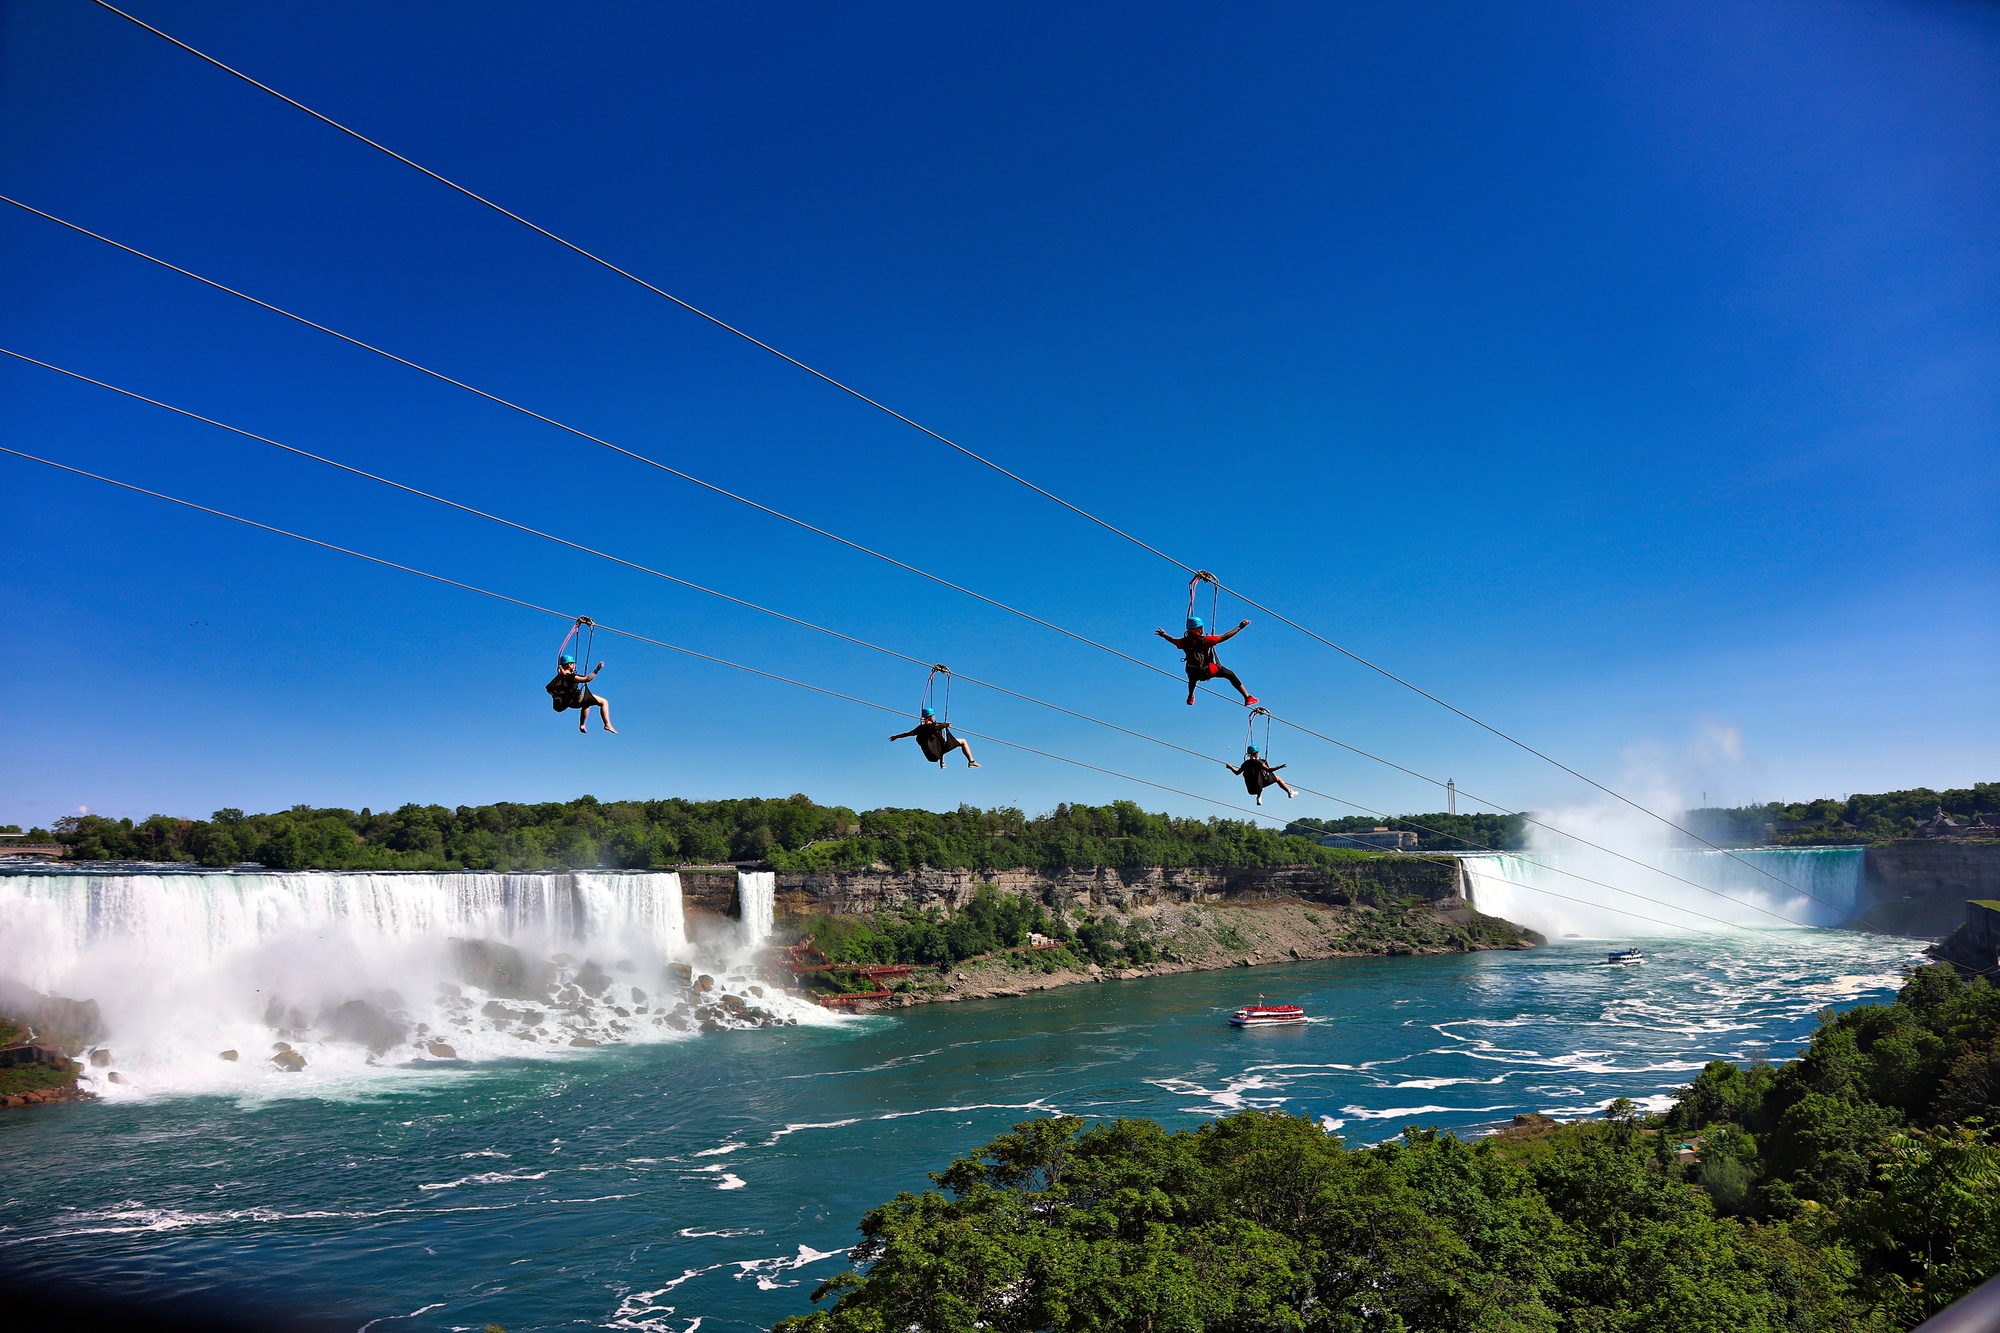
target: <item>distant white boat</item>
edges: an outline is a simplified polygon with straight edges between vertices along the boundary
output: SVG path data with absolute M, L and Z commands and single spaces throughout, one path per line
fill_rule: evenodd
M 1609 952 L 1607 959 L 1609 964 L 1637 963 L 1645 961 L 1641 948 L 1633 947 L 1625 950 Z

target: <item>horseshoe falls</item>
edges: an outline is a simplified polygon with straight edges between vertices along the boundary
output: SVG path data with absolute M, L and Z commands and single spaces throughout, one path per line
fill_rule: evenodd
M 594 1046 L 687 1039 L 704 1028 L 824 1020 L 823 1011 L 756 986 L 751 954 L 770 930 L 770 876 L 741 895 L 760 915 L 707 945 L 690 940 L 677 873 L 480 874 L 179 872 L 150 868 L 134 873 L 0 874 L 0 982 L 98 1004 L 102 1026 L 85 1083 L 103 1097 L 126 1098 L 165 1093 L 289 1095 L 365 1087 L 433 1065 L 526 1056 L 564 1058 Z M 699 973 L 710 986 L 690 990 Z
M 1462 858 L 1467 895 L 1477 909 L 1531 927 L 1550 937 L 1619 938 L 1681 936 L 1697 930 L 1841 927 L 1865 909 L 1862 848 L 1763 848 L 1731 851 L 1643 848 L 1626 852 L 1631 859 L 1575 845 Z

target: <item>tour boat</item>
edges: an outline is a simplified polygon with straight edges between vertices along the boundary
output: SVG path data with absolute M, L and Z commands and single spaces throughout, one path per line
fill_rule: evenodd
M 1607 961 L 1612 964 L 1644 962 L 1644 957 L 1640 948 L 1634 947 L 1621 951 L 1609 952 Z
M 1229 1023 L 1239 1027 L 1260 1026 L 1305 1023 L 1306 1015 L 1302 1007 L 1294 1005 L 1268 1005 L 1261 1003 L 1240 1008 L 1229 1016 Z

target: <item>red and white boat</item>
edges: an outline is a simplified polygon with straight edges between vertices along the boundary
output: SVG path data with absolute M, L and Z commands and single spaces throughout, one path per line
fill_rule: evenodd
M 1232 1013 L 1228 1020 L 1232 1025 L 1240 1027 L 1302 1024 L 1307 1021 L 1304 1009 L 1296 1005 L 1269 1005 L 1262 1003 L 1260 998 L 1260 1003 L 1243 1007 Z

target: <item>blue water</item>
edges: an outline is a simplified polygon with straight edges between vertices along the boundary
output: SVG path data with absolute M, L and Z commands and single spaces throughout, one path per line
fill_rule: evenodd
M 1332 961 L 1077 987 L 1011 1000 L 919 1008 L 833 1028 L 728 1032 L 674 1044 L 602 1049 L 495 1064 L 387 1070 L 370 1091 L 283 1099 L 166 1098 L 0 1112 L 0 1264 L 112 1290 L 266 1301 L 392 1333 L 481 1327 L 748 1330 L 807 1308 L 812 1287 L 841 1269 L 860 1213 L 1024 1117 L 1058 1111 L 1090 1116 L 1148 1115 L 1180 1128 L 1238 1106 L 1277 1106 L 1321 1118 L 1354 1144 L 1381 1141 L 1412 1122 L 1472 1133 L 1527 1110 L 1585 1116 L 1616 1096 L 1660 1100 L 1709 1058 L 1790 1057 L 1822 1009 L 1889 997 L 1920 943 L 1828 930 L 1653 943 L 1644 966 L 1601 966 L 1604 945 L 1565 941 L 1533 952 Z M 1259 995 L 1306 1004 L 1315 1021 L 1291 1030 L 1234 1031 L 1223 1015 Z

